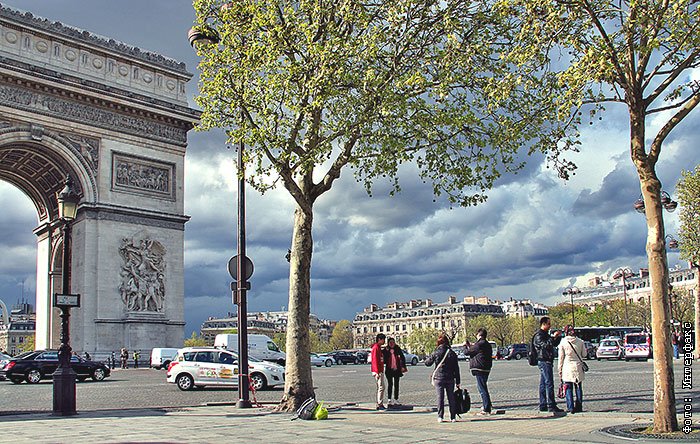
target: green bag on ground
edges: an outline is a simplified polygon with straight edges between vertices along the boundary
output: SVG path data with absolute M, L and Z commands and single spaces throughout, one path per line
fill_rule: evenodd
M 327 419 L 328 417 L 328 410 L 324 407 L 323 406 L 323 402 L 321 402 L 317 407 L 314 413 L 314 419 L 319 420 Z

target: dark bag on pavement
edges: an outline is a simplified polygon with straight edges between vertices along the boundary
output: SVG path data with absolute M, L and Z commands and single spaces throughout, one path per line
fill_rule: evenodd
M 533 366 L 537 366 L 538 364 L 538 358 L 537 351 L 534 345 L 534 336 L 535 338 L 534 334 L 529 344 L 528 345 L 528 354 L 527 352 L 528 361 L 529 365 Z
M 313 398 L 309 398 L 300 406 L 292 420 L 299 418 L 300 419 L 309 420 L 313 419 L 316 411 L 318 407 L 317 401 Z
M 468 413 L 470 409 L 471 405 L 471 401 L 469 393 L 466 389 L 456 389 L 454 393 L 455 395 L 456 413 L 461 414 Z

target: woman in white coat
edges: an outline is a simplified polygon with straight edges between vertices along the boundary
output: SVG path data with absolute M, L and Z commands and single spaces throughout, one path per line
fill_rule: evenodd
M 572 413 L 582 412 L 582 404 L 583 398 L 582 383 L 585 377 L 583 366 L 583 358 L 585 351 L 585 345 L 583 341 L 575 336 L 575 330 L 571 325 L 567 325 L 564 329 L 565 337 L 558 346 L 558 367 L 560 379 L 565 384 L 565 393 L 568 413 Z

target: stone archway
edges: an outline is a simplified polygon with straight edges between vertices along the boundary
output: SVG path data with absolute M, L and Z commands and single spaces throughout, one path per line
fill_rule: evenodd
M 0 178 L 25 192 L 37 209 L 38 225 L 34 230 L 38 243 L 37 255 L 36 348 L 57 347 L 57 310 L 51 306 L 51 294 L 60 291 L 62 272 L 69 272 L 72 292 L 82 294 L 82 306 L 71 313 L 71 336 L 73 349 L 101 358 L 123 346 L 131 350 L 181 346 L 184 334 L 184 292 L 183 271 L 184 225 L 183 180 L 187 133 L 197 120 L 198 113 L 188 107 L 184 85 L 191 77 L 182 63 L 101 37 L 0 6 Z M 77 218 L 73 224 L 69 271 L 61 269 L 62 242 L 55 195 L 69 175 L 81 196 Z

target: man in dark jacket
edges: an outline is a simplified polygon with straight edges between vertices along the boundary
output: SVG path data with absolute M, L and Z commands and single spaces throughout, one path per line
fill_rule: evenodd
M 553 370 L 553 364 L 555 349 L 561 341 L 561 332 L 557 331 L 552 337 L 549 333 L 551 326 L 551 322 L 549 317 L 544 316 L 540 320 L 540 328 L 533 338 L 533 344 L 538 356 L 538 367 L 540 371 L 539 400 L 539 411 L 562 412 L 564 411 L 557 407 L 554 391 Z
M 491 344 L 486 340 L 488 331 L 484 328 L 479 328 L 477 332 L 477 341 L 473 344 L 466 342 L 467 348 L 466 353 L 470 358 L 470 368 L 472 373 L 476 378 L 477 386 L 481 396 L 483 406 L 480 415 L 490 415 L 492 408 L 490 396 L 487 385 L 488 378 L 492 365 L 492 359 L 493 353 Z

